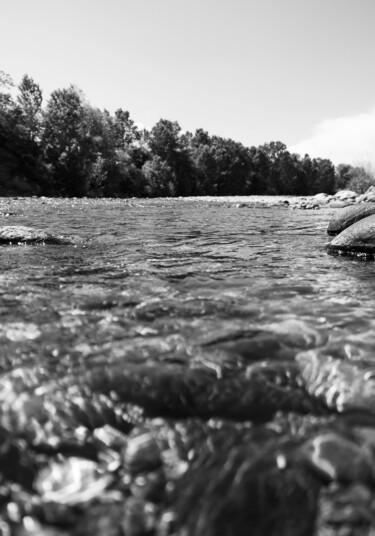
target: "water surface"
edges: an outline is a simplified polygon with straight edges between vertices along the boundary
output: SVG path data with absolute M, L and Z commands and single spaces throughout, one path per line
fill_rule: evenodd
M 137 533 L 132 514 L 117 511 L 103 514 L 130 534 L 170 534 L 162 523 L 165 507 L 157 499 L 135 493 L 132 472 L 123 460 L 127 434 L 150 434 L 166 442 L 166 427 L 186 445 L 186 458 L 168 462 L 175 469 L 166 476 L 179 484 L 178 470 L 208 445 L 218 467 L 233 450 L 233 467 L 246 457 L 254 462 L 254 444 L 266 445 L 279 473 L 272 481 L 280 485 L 286 436 L 300 453 L 293 456 L 293 483 L 302 481 L 320 497 L 327 480 L 339 481 L 343 472 L 335 466 L 322 483 L 314 473 L 333 463 L 329 453 L 314 458 L 316 436 L 334 445 L 342 444 L 342 435 L 326 440 L 329 419 L 357 410 L 373 415 L 373 398 L 375 263 L 326 255 L 326 228 L 334 209 L 306 211 L 252 204 L 241 208 L 229 200 L 160 199 L 102 200 L 5 199 L 1 201 L 2 225 L 28 225 L 54 233 L 82 237 L 82 243 L 74 245 L 35 245 L 1 246 L 0 262 L 1 426 L 26 467 L 30 461 L 30 478 L 20 477 L 18 469 L 6 476 L 6 489 L 13 490 L 12 500 L 25 509 L 32 499 L 22 500 L 12 481 L 27 488 L 44 505 L 49 502 L 51 474 L 41 472 L 63 458 L 69 481 L 71 454 L 92 459 L 96 470 L 110 473 L 110 483 L 121 494 L 111 499 L 121 509 L 142 497 L 140 510 L 144 525 Z M 215 534 L 221 510 L 214 519 L 204 509 L 192 519 L 177 499 L 181 534 Z M 316 499 L 314 508 L 307 500 L 305 533 L 286 525 L 285 534 L 311 534 L 317 515 Z M 199 479 L 194 468 L 187 470 L 185 505 L 196 496 Z M 255 512 L 260 534 L 280 534 L 262 522 L 268 512 L 267 499 Z M 246 534 L 240 508 L 229 520 L 228 533 Z M 97 430 L 124 433 L 123 441 L 96 438 Z M 33 519 L 36 534 L 46 518 L 32 511 L 19 516 Z M 62 493 L 54 502 L 74 505 L 60 479 L 57 487 Z M 220 429 L 229 443 L 224 452 L 213 446 Z M 116 458 L 122 477 L 119 487 L 108 459 Z M 290 510 L 296 488 L 292 486 L 291 501 L 280 506 L 279 517 Z M 285 425 L 282 420 L 307 415 L 308 421 Z M 215 488 L 206 498 L 207 503 L 225 495 Z M 146 503 L 155 506 L 154 519 L 148 522 Z M 357 465 L 350 482 L 362 481 Z M 88 533 L 88 517 L 76 533 Z M 349 449 L 362 448 L 356 435 Z M 58 526 L 62 519 L 55 513 L 51 524 Z M 321 421 L 324 432 L 310 432 Z M 108 448 L 104 461 L 97 454 Z M 87 471 L 80 464 L 71 471 Z M 264 469 L 254 469 L 257 479 Z M 74 517 L 69 530 L 78 525 Z

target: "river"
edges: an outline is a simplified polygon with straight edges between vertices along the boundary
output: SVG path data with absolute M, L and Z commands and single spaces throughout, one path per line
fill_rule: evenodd
M 0 400 L 1 528 L 4 534 L 98 534 L 206 536 L 227 535 L 334 535 L 347 528 L 354 534 L 374 534 L 374 511 L 375 389 L 373 379 L 375 335 L 375 263 L 352 258 L 326 255 L 327 224 L 335 209 L 299 210 L 228 199 L 16 199 L 0 199 L 1 225 L 25 225 L 82 239 L 71 245 L 5 245 L 0 249 L 0 332 L 1 354 Z

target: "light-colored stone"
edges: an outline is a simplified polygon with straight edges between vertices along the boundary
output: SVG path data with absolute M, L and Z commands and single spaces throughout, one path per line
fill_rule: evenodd
M 67 236 L 49 234 L 43 230 L 24 226 L 4 226 L 0 228 L 0 244 L 33 244 L 42 243 L 49 244 L 69 244 L 76 243 L 77 239 Z
M 334 214 L 328 224 L 327 233 L 330 235 L 336 235 L 355 223 L 375 213 L 375 203 L 362 203 L 360 204 L 352 205 L 344 208 Z
M 333 196 L 335 200 L 345 201 L 351 199 L 349 200 L 354 200 L 356 199 L 358 195 L 356 192 L 349 190 L 340 190 Z
M 339 252 L 356 255 L 363 254 L 373 256 L 375 253 L 375 214 L 373 214 L 364 218 L 349 226 L 336 236 L 328 246 L 328 251 L 332 253 Z

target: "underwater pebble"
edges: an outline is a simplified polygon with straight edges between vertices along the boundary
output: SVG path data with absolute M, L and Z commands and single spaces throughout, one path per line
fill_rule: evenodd
M 5 335 L 8 339 L 14 342 L 20 342 L 28 340 L 33 340 L 37 338 L 41 335 L 41 331 L 39 329 L 35 324 L 17 323 L 11 323 L 13 324 L 8 324 L 4 327 L 3 327 Z
M 312 468 L 325 479 L 333 481 L 342 481 L 346 482 L 361 481 L 375 482 L 373 467 L 374 460 L 369 451 L 340 435 L 332 432 L 328 433 L 320 434 L 308 441 L 299 449 L 299 454 L 308 464 Z
M 148 432 L 141 432 L 141 433 L 129 438 L 124 454 L 124 463 L 126 468 L 130 473 L 134 474 L 145 471 L 151 471 L 158 468 L 162 465 L 161 451 L 154 437 Z
M 96 462 L 79 458 L 72 457 L 62 462 L 52 462 L 45 468 L 41 470 L 35 483 L 35 488 L 46 501 L 70 505 L 75 505 L 85 503 L 96 498 L 100 499 L 102 494 L 113 480 L 112 476 L 108 474 L 103 474 Z

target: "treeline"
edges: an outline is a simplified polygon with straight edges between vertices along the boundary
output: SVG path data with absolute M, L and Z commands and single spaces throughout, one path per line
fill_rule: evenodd
M 333 193 L 339 189 L 354 188 L 360 193 L 374 182 L 373 177 L 362 168 L 342 165 L 335 169 L 331 160 L 291 154 L 283 143 L 278 141 L 248 148 L 233 140 L 211 135 L 199 128 L 195 133 L 182 132 L 178 123 L 162 119 L 149 131 L 137 128 L 128 111 L 120 109 L 113 114 L 91 106 L 75 86 L 54 90 L 44 106 L 41 87 L 26 74 L 17 88 L 12 88 L 12 80 L 4 73 L 0 71 L 0 195 L 90 196 L 95 197 L 136 197 L 230 195 L 313 195 L 320 192 Z

